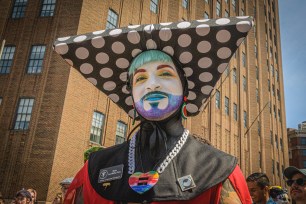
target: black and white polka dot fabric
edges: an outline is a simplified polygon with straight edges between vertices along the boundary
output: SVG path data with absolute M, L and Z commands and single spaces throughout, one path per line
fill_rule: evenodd
M 98 31 L 81 35 L 59 38 L 55 41 L 54 46 L 55 51 L 63 57 L 68 63 L 79 71 L 82 75 L 122 108 L 133 118 L 133 112 L 132 99 L 126 85 L 128 69 L 131 62 L 135 56 L 144 51 L 154 49 L 163 51 L 175 58 L 181 63 L 188 81 L 188 92 L 189 90 L 187 105 L 188 116 L 193 116 L 198 114 L 202 105 L 209 96 L 221 75 L 226 68 L 230 59 L 253 25 L 252 17 L 243 16 L 245 17 L 236 17 L 226 18 L 197 20 L 189 22 L 165 23 L 145 25 L 131 25 L 127 27 Z

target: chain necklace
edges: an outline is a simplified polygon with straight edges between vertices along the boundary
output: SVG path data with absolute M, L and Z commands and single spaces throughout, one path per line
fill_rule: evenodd
M 169 153 L 157 169 L 157 171 L 160 175 L 161 174 L 173 159 L 180 151 L 187 139 L 189 134 L 189 130 L 185 129 L 182 135 L 174 147 Z M 134 174 L 135 168 L 135 158 L 136 140 L 136 135 L 138 134 L 135 134 L 131 139 L 129 146 L 128 163 L 128 174 Z

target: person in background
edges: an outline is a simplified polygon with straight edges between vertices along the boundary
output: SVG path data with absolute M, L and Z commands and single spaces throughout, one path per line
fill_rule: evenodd
M 4 204 L 5 203 L 1 192 L 0 193 L 0 204 Z
M 269 195 L 269 188 L 270 184 L 269 179 L 265 173 L 254 173 L 249 176 L 246 178 L 248 188 L 253 202 L 253 204 L 273 204 L 275 203 Z
M 286 180 L 287 185 L 290 187 L 289 191 L 292 199 L 296 204 L 305 204 L 306 202 L 306 169 L 299 169 L 293 166 L 288 166 L 284 171 L 284 176 L 289 180 Z
M 62 194 L 63 199 L 64 198 L 69 187 L 72 182 L 73 178 L 73 177 L 71 178 L 66 178 L 62 181 L 60 182 Z
M 272 198 L 275 203 L 280 204 L 287 204 L 291 201 L 288 200 L 290 200 L 287 193 L 287 190 L 282 188 L 283 187 L 277 186 L 271 186 L 269 190 L 269 194 L 271 198 Z
M 37 204 L 37 193 L 35 189 L 30 188 L 26 191 L 29 191 L 31 195 L 32 200 L 31 204 Z
M 24 189 L 22 190 L 21 190 L 16 193 L 15 200 L 15 204 L 30 204 L 32 202 L 32 198 L 30 192 Z

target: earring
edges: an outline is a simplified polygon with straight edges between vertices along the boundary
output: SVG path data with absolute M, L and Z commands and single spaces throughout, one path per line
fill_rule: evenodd
M 181 115 L 183 119 L 187 119 L 187 110 L 186 106 L 187 98 L 185 95 L 183 101 L 184 101 L 181 108 Z

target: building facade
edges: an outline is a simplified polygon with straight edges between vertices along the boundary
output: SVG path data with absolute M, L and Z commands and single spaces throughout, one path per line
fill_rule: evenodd
M 305 121 L 298 125 L 298 129 L 288 128 L 287 131 L 289 147 L 289 162 L 290 166 L 296 166 L 294 167 L 305 169 L 306 167 L 306 121 Z
M 282 169 L 289 164 L 285 117 L 284 94 L 281 55 L 278 4 L 278 0 L 120 0 L 116 1 L 92 0 L 10 0 L 0 3 L 0 39 L 2 43 L 0 68 L 0 190 L 5 198 L 12 198 L 18 189 L 31 187 L 38 190 L 38 200 L 51 202 L 60 189 L 59 182 L 67 177 L 71 177 L 83 166 L 83 152 L 91 146 L 99 146 L 108 147 L 124 141 L 133 126 L 130 118 L 110 100 L 61 59 L 52 49 L 52 44 L 55 38 L 136 24 L 152 24 L 161 22 L 180 21 L 207 18 L 217 18 L 242 15 L 254 16 L 255 26 L 234 56 L 229 65 L 203 109 L 202 113 L 185 121 L 185 126 L 192 132 L 210 141 L 212 145 L 239 158 L 239 164 L 245 176 L 255 172 L 266 172 L 274 184 L 283 185 L 282 176 Z

